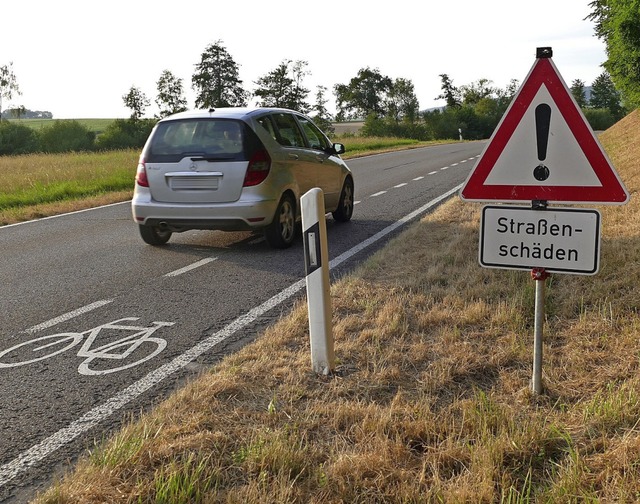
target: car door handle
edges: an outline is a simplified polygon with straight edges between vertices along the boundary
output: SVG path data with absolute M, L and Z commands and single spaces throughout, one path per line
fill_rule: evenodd
M 321 163 L 324 163 L 325 159 L 325 157 L 320 155 L 318 155 L 317 157 L 316 155 L 316 160 Z
M 299 159 L 299 156 L 296 154 L 291 153 L 288 155 L 290 159 L 297 160 Z

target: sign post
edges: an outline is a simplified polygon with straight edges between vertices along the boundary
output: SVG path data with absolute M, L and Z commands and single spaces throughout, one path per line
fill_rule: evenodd
M 536 282 L 535 297 L 534 357 L 531 387 L 533 394 L 542 394 L 542 361 L 545 283 L 550 273 L 595 275 L 599 268 L 600 236 L 600 213 L 596 210 L 548 207 L 549 201 L 578 204 L 587 203 L 626 204 L 629 195 L 551 59 L 553 52 L 550 47 L 537 48 L 535 63 L 508 108 L 460 191 L 462 200 L 504 203 L 530 203 L 531 207 L 495 205 L 483 207 L 479 253 L 479 261 L 482 267 L 531 270 L 532 279 Z

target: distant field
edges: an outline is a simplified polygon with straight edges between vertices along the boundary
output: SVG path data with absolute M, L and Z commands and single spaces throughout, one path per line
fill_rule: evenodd
M 97 133 L 103 132 L 109 124 L 113 122 L 116 119 L 73 119 L 89 129 Z M 335 131 L 336 135 L 339 136 L 346 133 L 351 134 L 356 134 L 362 126 L 364 122 L 346 122 L 342 123 L 334 123 Z M 15 121 L 35 129 L 39 129 L 50 125 L 58 119 L 25 119 L 15 120 Z
M 103 132 L 109 124 L 113 122 L 116 119 L 92 119 L 73 119 L 90 130 L 99 133 Z M 35 129 L 40 129 L 53 124 L 57 120 L 67 120 L 65 119 L 57 119 L 23 119 L 13 120 L 15 121 Z

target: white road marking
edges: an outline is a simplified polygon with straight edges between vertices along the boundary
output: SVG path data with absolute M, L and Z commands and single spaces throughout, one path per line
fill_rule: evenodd
M 394 186 L 394 188 L 400 188 L 404 186 L 408 185 L 408 183 L 401 183 L 399 184 Z
M 441 171 L 446 170 L 450 167 L 448 166 L 444 166 L 446 167 L 443 167 L 440 169 Z M 454 166 L 456 165 L 451 165 Z
M 0 466 L 0 488 L 82 434 L 88 431 L 159 383 L 238 331 L 250 325 L 261 316 L 290 298 L 306 287 L 306 279 L 303 278 L 237 319 L 219 331 L 213 334 L 170 362 L 158 368 L 132 384 L 102 404 L 95 407 L 73 422 L 25 451 L 9 463 Z M 330 261 L 329 268 L 334 268 L 415 218 L 459 191 L 464 184 L 460 184 L 434 199 L 347 251 Z
M 371 197 L 376 197 L 384 194 L 388 191 L 385 190 L 384 191 L 380 191 L 371 195 Z
M 77 214 L 90 212 L 114 206 L 126 204 L 131 204 L 131 200 L 115 203 L 74 211 L 40 218 L 27 221 L 20 222 L 12 224 L 8 224 L 0 227 L 0 229 L 4 229 L 12 227 L 20 226 L 42 221 L 46 220 L 55 219 L 66 216 Z
M 32 334 L 44 329 L 48 328 L 76 317 L 89 312 L 112 302 L 114 300 L 100 300 L 62 315 L 59 316 L 25 330 L 24 332 Z
M 421 176 L 414 178 L 413 181 L 418 181 L 424 179 L 424 176 Z
M 206 258 L 201 260 L 179 269 L 171 272 L 164 275 L 166 277 L 175 277 L 192 270 L 207 264 L 216 260 L 218 258 Z
M 433 175 L 437 173 L 437 171 L 432 171 L 427 174 L 429 175 Z

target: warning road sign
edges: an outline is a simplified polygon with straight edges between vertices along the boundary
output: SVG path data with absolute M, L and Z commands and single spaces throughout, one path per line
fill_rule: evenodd
M 573 203 L 589 202 L 622 204 L 628 201 L 629 195 L 552 61 L 550 48 L 541 48 L 532 68 L 492 136 L 488 144 L 460 192 L 464 200 L 514 202 L 538 200 Z

